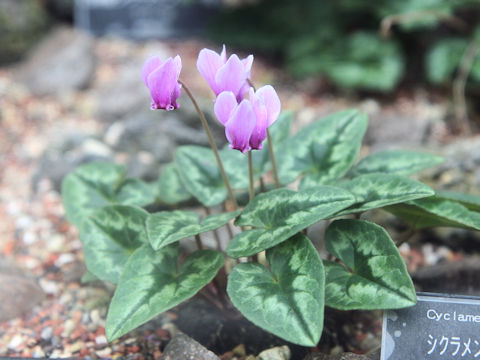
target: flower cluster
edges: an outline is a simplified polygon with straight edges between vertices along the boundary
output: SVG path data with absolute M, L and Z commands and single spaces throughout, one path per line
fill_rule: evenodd
M 204 49 L 200 51 L 197 62 L 197 68 L 216 95 L 214 110 L 218 119 L 225 127 L 226 136 L 232 149 L 236 149 L 244 153 L 251 150 L 262 149 L 262 144 L 267 136 L 267 129 L 278 118 L 281 108 L 280 99 L 272 86 L 267 85 L 255 91 L 249 82 L 253 60 L 253 54 L 242 60 L 234 53 L 227 59 L 225 46 L 220 54 L 210 49 Z M 169 58 L 163 63 L 159 57 L 150 57 L 143 66 L 142 73 L 143 80 L 150 91 L 152 102 L 152 109 L 162 109 L 171 110 L 179 107 L 177 99 L 180 95 L 181 89 L 179 78 L 182 63 L 178 55 L 174 58 Z

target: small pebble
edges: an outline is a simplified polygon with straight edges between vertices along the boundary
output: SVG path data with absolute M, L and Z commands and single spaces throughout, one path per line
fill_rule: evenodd
M 95 343 L 98 345 L 103 345 L 108 343 L 108 342 L 105 336 L 101 335 L 96 337 L 95 338 Z
M 14 350 L 22 344 L 24 340 L 22 336 L 20 335 L 15 335 L 10 341 L 7 347 L 10 349 Z
M 62 333 L 62 337 L 69 337 L 75 329 L 76 327 L 76 325 L 74 321 L 70 319 L 69 319 L 65 322 L 64 327 L 64 329 Z
M 47 326 L 49 327 L 45 327 L 41 332 L 41 335 L 40 335 L 43 340 L 50 340 L 52 338 L 53 334 L 53 330 L 51 326 Z

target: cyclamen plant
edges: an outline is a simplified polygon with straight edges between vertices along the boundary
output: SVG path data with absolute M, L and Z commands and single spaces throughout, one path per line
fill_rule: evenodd
M 227 60 L 225 47 L 220 55 L 206 48 L 199 53 L 197 67 L 216 95 L 214 111 L 219 122 L 223 124 L 230 145 L 218 151 L 206 120 L 187 86 L 179 80 L 181 61 L 179 56 L 163 61 L 157 57 L 148 58 L 142 70 L 142 77 L 151 94 L 152 109 L 174 110 L 180 106 L 177 102 L 183 89 L 194 103 L 213 149 L 196 146 L 181 146 L 176 151 L 174 161 L 165 167 L 157 182 L 148 184 L 140 180 L 126 177 L 124 166 L 108 163 L 91 163 L 81 166 L 65 178 L 61 189 L 67 217 L 79 230 L 88 271 L 97 278 L 117 285 L 109 308 L 106 326 L 106 335 L 110 342 L 200 292 L 210 292 L 225 307 L 234 306 L 253 323 L 290 342 L 306 346 L 315 346 L 321 337 L 325 305 L 341 310 L 362 309 L 392 309 L 413 306 L 416 302 L 415 289 L 397 247 L 384 228 L 359 218 L 362 213 L 379 208 L 399 216 L 414 229 L 436 226 L 449 226 L 480 230 L 480 198 L 451 192 L 436 192 L 426 185 L 407 176 L 441 162 L 441 157 L 423 153 L 399 150 L 379 152 L 356 161 L 367 124 L 367 116 L 355 110 L 342 111 L 310 124 L 292 136 L 289 129 L 294 116 L 287 112 L 280 114 L 280 99 L 272 86 L 266 85 L 255 91 L 249 78 L 253 59 L 252 55 L 241 61 L 235 54 Z M 308 228 L 321 220 L 329 223 L 323 238 L 329 255 L 322 259 L 308 236 Z M 225 226 L 229 230 L 230 239 L 226 249 L 219 239 L 215 249 L 205 249 L 201 234 Z M 179 205 L 188 201 L 202 204 L 206 210 L 205 217 L 198 212 L 178 210 Z M 178 241 L 195 238 L 197 250 L 185 257 Z M 158 209 L 160 204 L 167 211 L 150 212 L 145 209 Z M 268 183 L 268 172 L 272 172 L 275 185 Z M 206 285 L 216 278 L 216 287 Z M 221 204 L 231 212 L 220 212 Z M 245 204 L 245 194 L 248 187 L 249 199 Z

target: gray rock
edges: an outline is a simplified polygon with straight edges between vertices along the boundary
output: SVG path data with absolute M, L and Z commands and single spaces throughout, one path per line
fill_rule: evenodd
M 288 346 L 284 345 L 285 346 L 276 347 L 262 351 L 257 357 L 258 360 L 288 360 L 291 358 L 291 354 L 290 350 Z
M 129 61 L 117 70 L 115 79 L 95 91 L 96 106 L 98 115 L 101 120 L 109 122 L 123 118 L 144 108 L 149 108 L 150 104 L 150 95 L 141 78 L 141 73 L 142 63 L 137 60 L 135 61 Z
M 15 266 L 12 262 L 4 259 L 0 259 L 0 289 L 3 289 L 0 292 L 0 322 L 6 321 L 15 318 L 32 310 L 34 306 L 40 303 L 45 297 L 44 293 L 37 283 L 20 269 Z
M 219 360 L 221 359 L 212 352 L 208 350 L 197 342 L 186 335 L 182 333 L 177 333 L 171 340 L 166 347 L 160 359 L 163 360 Z
M 402 117 L 398 115 L 385 116 L 385 113 L 370 117 L 369 124 L 365 137 L 365 143 L 371 146 L 376 150 L 374 151 L 392 148 L 417 147 L 426 143 L 431 131 L 433 124 L 432 119 L 419 117 Z
M 21 82 L 33 93 L 40 96 L 45 95 L 57 95 L 65 92 L 83 89 L 87 87 L 93 75 L 95 68 L 95 57 L 93 51 L 93 39 L 89 36 L 82 32 L 76 31 L 66 27 L 61 27 L 56 29 L 43 40 L 38 46 L 26 62 L 17 71 L 17 78 Z
M 464 257 L 461 261 L 447 262 L 425 267 L 418 270 L 412 274 L 412 278 L 418 289 L 422 291 L 446 293 L 470 295 L 480 296 L 480 256 L 474 255 Z
M 35 192 L 40 181 L 45 178 L 50 179 L 57 190 L 61 189 L 61 183 L 64 177 L 78 166 L 85 163 L 93 161 L 113 161 L 114 154 L 112 150 L 106 145 L 93 137 L 77 133 L 68 133 L 66 134 L 59 134 L 57 139 L 52 140 L 52 144 L 44 153 L 40 159 L 37 167 L 32 179 L 32 186 Z
M 380 350 L 376 351 L 365 355 L 361 355 L 352 353 L 344 353 L 332 355 L 317 353 L 313 353 L 308 355 L 304 360 L 380 360 Z
M 0 63 L 6 63 L 18 60 L 44 35 L 48 27 L 49 20 L 47 15 L 37 0 L 2 0 L 0 3 Z

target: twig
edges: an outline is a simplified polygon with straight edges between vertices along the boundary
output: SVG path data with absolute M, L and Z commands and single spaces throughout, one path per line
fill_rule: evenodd
M 465 51 L 460 62 L 458 74 L 453 83 L 453 101 L 455 117 L 455 121 L 458 127 L 470 132 L 471 132 L 471 124 L 470 124 L 465 96 L 466 83 L 476 57 L 480 52 L 480 43 L 478 39 L 473 39 L 468 46 Z
M 461 32 L 467 31 L 468 27 L 466 23 L 457 17 L 450 14 L 447 14 L 437 10 L 425 10 L 421 11 L 415 11 L 407 13 L 389 15 L 382 19 L 380 27 L 382 36 L 386 37 L 390 36 L 391 32 L 391 28 L 395 25 L 404 23 L 409 21 L 416 20 L 421 20 L 430 15 L 436 16 L 438 20 L 444 23 Z

